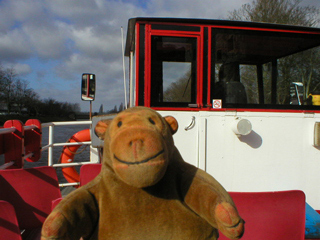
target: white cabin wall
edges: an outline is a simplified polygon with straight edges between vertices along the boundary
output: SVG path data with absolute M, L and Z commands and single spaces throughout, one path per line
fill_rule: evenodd
M 162 115 L 171 115 L 177 118 L 179 125 L 179 130 L 174 137 L 175 143 L 185 161 L 205 170 L 214 177 L 229 191 L 273 191 L 297 189 L 303 190 L 306 194 L 308 203 L 316 209 L 320 209 L 320 193 L 318 184 L 320 183 L 320 149 L 313 147 L 314 123 L 320 120 L 319 115 L 300 113 L 252 112 L 217 111 L 203 112 L 161 112 Z M 252 132 L 248 135 L 239 137 L 232 131 L 231 127 L 236 118 L 248 119 L 252 125 Z M 183 129 L 191 123 L 192 116 L 195 116 L 195 125 L 189 132 Z
M 198 147 L 198 141 L 199 123 L 197 120 L 200 112 L 190 112 L 174 111 L 176 112 L 170 111 L 158 111 L 162 116 L 166 116 L 170 115 L 175 117 L 177 120 L 179 125 L 177 133 L 173 136 L 175 144 L 182 156 L 185 161 L 198 167 L 198 156 L 199 152 Z M 196 117 L 195 118 L 194 126 L 193 124 L 188 131 L 184 129 L 189 126 L 192 122 L 192 117 Z

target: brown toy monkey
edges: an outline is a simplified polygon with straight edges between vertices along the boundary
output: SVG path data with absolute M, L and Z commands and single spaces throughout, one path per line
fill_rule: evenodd
M 244 231 L 244 222 L 240 217 L 230 196 L 216 180 L 204 171 L 184 162 L 174 144 L 172 136 L 178 129 L 178 123 L 174 117 L 162 117 L 156 112 L 146 107 L 134 107 L 121 112 L 113 120 L 99 121 L 95 129 L 96 134 L 104 139 L 104 147 L 102 167 L 101 172 L 93 181 L 71 193 L 60 202 L 46 220 L 42 229 L 42 239 L 82 239 L 143 240 L 167 240 L 218 239 L 218 229 L 226 236 L 232 239 L 237 239 L 241 237 Z

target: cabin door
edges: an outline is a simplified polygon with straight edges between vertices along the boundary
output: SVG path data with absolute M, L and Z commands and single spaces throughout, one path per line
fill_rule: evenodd
M 164 116 L 171 115 L 175 117 L 179 124 L 179 130 L 174 136 L 175 144 L 186 161 L 196 166 L 199 166 L 198 136 L 199 126 L 199 111 L 202 107 L 202 73 L 201 68 L 202 64 L 201 55 L 201 36 L 197 34 L 176 33 L 171 35 L 169 31 L 165 33 L 154 30 L 149 32 L 151 34 L 147 37 L 146 46 L 144 100 L 144 105 L 154 109 Z

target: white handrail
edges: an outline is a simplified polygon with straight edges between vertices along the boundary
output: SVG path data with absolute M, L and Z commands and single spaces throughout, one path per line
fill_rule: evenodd
M 81 166 L 86 164 L 90 164 L 92 162 L 72 162 L 68 163 L 61 163 L 53 164 L 52 167 L 68 167 L 77 166 Z
M 69 167 L 78 166 L 91 163 L 90 161 L 88 162 L 81 162 L 59 163 L 54 163 L 53 158 L 53 148 L 56 147 L 62 146 L 83 145 L 90 145 L 92 141 L 80 142 L 72 142 L 54 143 L 54 130 L 55 126 L 60 126 L 81 125 L 91 125 L 93 121 L 70 121 L 66 122 L 52 122 L 40 124 L 42 128 L 48 127 L 49 131 L 48 132 L 48 145 L 42 147 L 41 149 L 42 153 L 43 151 L 48 149 L 48 166 L 56 167 Z M 79 185 L 79 183 L 60 183 L 59 185 L 60 187 L 73 186 Z
M 0 170 L 3 170 L 13 165 L 14 165 L 14 161 L 13 161 L 6 163 L 0 166 Z
M 48 145 L 44 146 L 41 150 L 43 151 L 47 149 L 48 149 L 48 164 L 49 166 L 53 166 L 54 165 L 53 160 L 53 147 L 59 146 L 72 145 L 76 145 L 91 144 L 91 140 L 90 142 L 86 142 L 76 143 L 78 142 L 72 143 L 54 143 L 54 127 L 56 126 L 60 126 L 79 125 L 88 125 L 92 124 L 92 121 L 70 121 L 66 122 L 52 122 L 40 124 L 42 128 L 47 127 L 49 128 L 48 141 Z
M 48 137 L 48 145 L 41 147 L 41 151 L 48 150 L 48 164 L 49 166 L 58 167 L 69 167 L 82 165 L 92 163 L 90 162 L 79 162 L 73 163 L 75 162 L 59 164 L 61 163 L 58 163 L 54 164 L 53 161 L 53 148 L 56 147 L 62 146 L 83 145 L 90 145 L 92 141 L 78 142 L 70 142 L 58 143 L 54 143 L 54 127 L 57 126 L 83 125 L 91 125 L 93 121 L 70 121 L 66 122 L 52 122 L 40 124 L 42 128 L 48 127 L 49 128 Z M 8 128 L 1 128 L 0 130 L 0 134 L 5 134 L 12 133 L 16 131 L 16 127 L 12 127 Z M 0 170 L 5 169 L 13 165 L 15 161 L 11 161 L 0 166 Z M 31 126 L 23 126 L 24 130 L 31 130 L 37 128 L 37 126 L 33 125 L 29 125 Z M 62 183 L 64 184 L 60 184 L 60 186 L 70 186 L 79 185 L 79 183 Z M 28 158 L 33 156 L 33 153 L 30 153 L 22 157 L 24 160 Z
M 79 182 L 75 182 L 73 183 L 65 183 L 59 184 L 59 187 L 64 187 L 73 186 L 77 186 L 81 184 Z
M 15 127 L 10 127 L 12 128 L 1 128 L 0 130 L 0 134 L 4 134 L 11 133 L 17 130 L 16 129 Z
M 31 130 L 36 128 L 38 127 L 34 125 L 30 125 L 28 126 L 23 126 L 24 130 L 26 131 L 27 130 Z
M 50 122 L 41 124 L 42 128 L 52 126 L 59 126 L 76 125 L 88 125 L 92 124 L 92 121 L 88 120 L 89 121 L 73 121 L 57 122 Z
M 26 160 L 28 158 L 33 156 L 33 152 L 30 152 L 30 153 L 24 156 L 23 159 Z
M 88 141 L 84 142 L 72 142 L 58 143 L 54 143 L 46 145 L 42 147 L 42 151 L 43 151 L 51 147 L 66 146 L 84 145 L 90 145 L 91 143 L 91 141 Z
M 57 143 L 53 143 L 54 148 L 56 146 L 67 146 L 82 145 L 90 145 L 91 143 L 91 141 L 87 141 L 83 142 L 73 142 Z
M 15 127 L 11 127 L 9 128 L 1 128 L 0 131 L 0 135 L 3 134 L 11 133 L 16 131 L 16 128 Z M 33 125 L 29 125 L 31 126 L 23 126 L 24 130 L 31 130 L 37 128 L 37 126 Z

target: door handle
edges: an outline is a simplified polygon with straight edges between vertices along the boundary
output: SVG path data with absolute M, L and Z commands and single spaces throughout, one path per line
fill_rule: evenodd
M 195 125 L 195 116 L 192 116 L 192 120 L 190 124 L 186 127 L 185 126 L 185 131 L 191 130 Z

